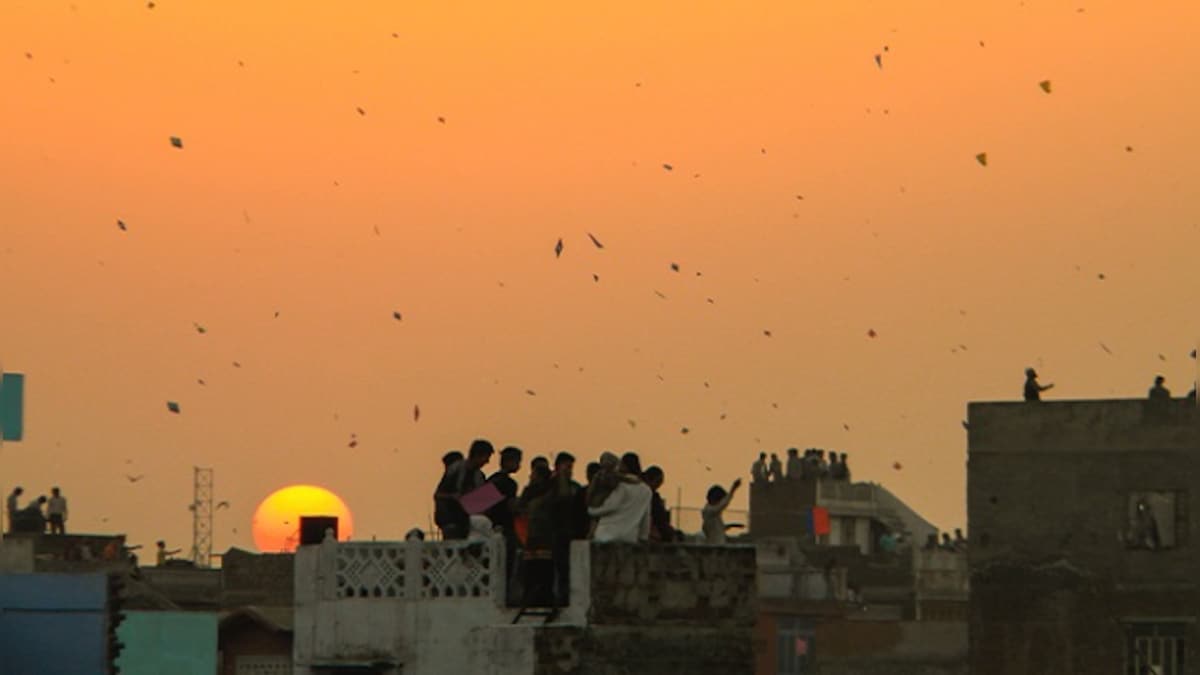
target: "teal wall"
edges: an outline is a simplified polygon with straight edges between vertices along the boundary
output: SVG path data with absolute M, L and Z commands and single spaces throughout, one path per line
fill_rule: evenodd
M 127 611 L 125 620 L 119 627 L 119 638 L 125 646 L 117 663 L 122 675 L 217 675 L 217 617 L 216 613 L 146 611 Z

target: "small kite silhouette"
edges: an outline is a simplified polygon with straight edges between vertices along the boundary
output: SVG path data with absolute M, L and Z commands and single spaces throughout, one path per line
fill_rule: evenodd
M 1052 92 L 1052 85 L 1050 80 L 1044 80 L 1039 82 L 1039 86 L 1044 92 L 1048 94 Z
M 878 334 L 874 329 L 869 329 L 867 333 L 867 336 L 871 338 L 876 338 Z
M 419 421 L 421 412 L 419 406 L 420 405 L 414 405 L 413 410 L 413 418 L 414 422 Z
M 170 144 L 174 147 L 178 149 L 183 149 L 183 142 L 181 138 L 174 136 L 170 136 Z
M 670 164 L 669 163 L 665 163 L 661 166 L 667 171 L 672 171 L 674 167 Z
M 560 258 L 562 253 L 564 249 L 563 239 L 559 238 L 556 243 L 554 250 L 556 258 Z
M 136 483 L 140 481 L 145 477 L 144 474 L 134 475 L 125 474 L 126 479 L 131 483 Z
M 988 157 L 986 152 L 976 154 L 975 158 L 980 165 L 986 167 L 988 164 Z
M 604 245 L 590 232 L 586 234 L 597 249 L 605 249 Z
M 397 311 L 392 311 L 392 315 L 395 320 L 400 321 L 402 320 L 402 316 L 401 312 Z
M 119 219 L 115 222 L 121 231 L 127 231 L 127 226 L 126 224 L 123 220 Z
M 169 412 L 177 414 L 180 413 L 180 406 L 177 402 L 173 401 L 167 401 L 167 407 Z

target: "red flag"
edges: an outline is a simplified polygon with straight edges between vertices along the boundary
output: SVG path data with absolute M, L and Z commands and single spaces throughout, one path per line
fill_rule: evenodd
M 795 643 L 795 656 L 806 656 L 808 653 L 808 640 L 803 637 L 797 637 Z
M 810 531 L 815 535 L 826 535 L 830 533 L 829 510 L 823 507 L 815 507 L 811 509 L 809 519 Z

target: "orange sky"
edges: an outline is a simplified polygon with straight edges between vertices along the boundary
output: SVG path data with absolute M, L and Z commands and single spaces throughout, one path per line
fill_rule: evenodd
M 1199 286 L 1200 70 L 1193 45 L 1200 9 L 1196 2 L 972 2 L 564 3 L 158 3 L 36 0 L 0 6 L 0 361 L 27 376 L 27 440 L 0 448 L 0 490 L 18 481 L 35 495 L 58 483 L 71 501 L 74 530 L 128 532 L 133 542 L 189 547 L 192 465 L 215 467 L 217 497 L 233 506 L 217 513 L 215 549 L 251 545 L 249 522 L 257 501 L 285 483 L 318 483 L 342 495 L 355 514 L 357 536 L 395 538 L 426 521 L 441 454 L 479 435 L 541 455 L 568 448 L 582 459 L 632 447 L 667 470 L 667 493 L 695 506 L 710 483 L 746 475 L 757 450 L 816 446 L 849 451 L 855 479 L 881 481 L 941 527 L 964 524 L 965 402 L 1018 396 L 1025 365 L 1036 365 L 1059 398 L 1141 396 L 1159 371 L 1180 396 L 1191 387 Z

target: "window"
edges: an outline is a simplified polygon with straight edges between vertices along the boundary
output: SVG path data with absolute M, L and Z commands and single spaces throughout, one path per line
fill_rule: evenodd
M 814 633 L 812 629 L 794 619 L 786 619 L 781 617 L 778 621 L 777 638 L 777 675 L 805 675 L 815 672 L 814 657 Z
M 1187 493 L 1182 491 L 1141 491 L 1129 494 L 1127 505 L 1127 522 L 1125 540 L 1127 548 L 1146 550 L 1161 550 L 1172 549 L 1184 544 L 1188 527 L 1187 518 Z
M 1185 673 L 1185 646 L 1186 623 L 1138 623 L 1126 624 L 1127 644 L 1126 648 L 1125 675 L 1181 675 Z

